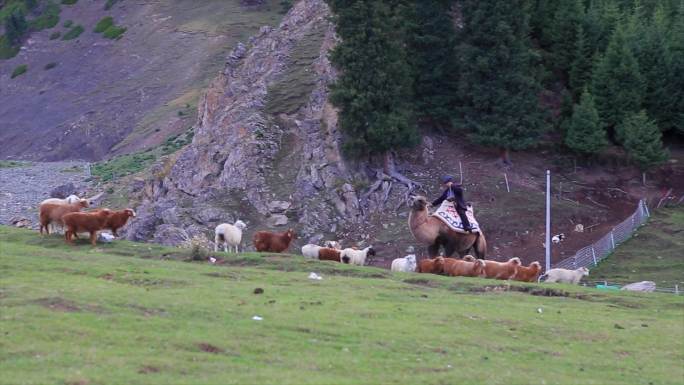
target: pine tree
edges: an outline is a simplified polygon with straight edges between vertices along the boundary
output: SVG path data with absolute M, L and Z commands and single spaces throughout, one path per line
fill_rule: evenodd
M 354 156 L 374 154 L 386 154 L 391 150 L 416 144 L 418 137 L 411 108 L 412 92 L 411 72 L 405 49 L 402 13 L 405 8 L 400 1 L 355 0 L 329 0 L 341 41 L 331 53 L 331 60 L 340 71 L 340 76 L 331 89 L 331 101 L 340 109 L 339 124 L 343 134 L 344 143 L 343 147 L 347 154 Z
M 559 2 L 550 28 L 551 44 L 551 52 L 552 64 L 554 69 L 561 72 L 562 76 L 567 76 L 572 62 L 575 56 L 576 42 L 578 35 L 578 29 L 581 25 L 583 18 L 584 8 L 582 0 L 565 0 Z
M 15 11 L 6 19 L 5 24 L 5 35 L 7 40 L 9 41 L 10 45 L 15 45 L 20 43 L 22 38 L 26 32 L 28 28 L 28 24 L 25 18 L 23 13 L 20 11 Z
M 452 117 L 456 98 L 457 74 L 455 55 L 455 33 L 452 20 L 449 14 L 450 0 L 414 1 L 411 8 L 410 19 L 411 23 L 408 38 L 408 46 L 411 53 L 409 57 L 413 68 L 414 78 L 415 110 L 420 117 L 427 118 L 439 126 L 449 125 Z
M 467 0 L 462 2 L 464 27 L 461 32 L 462 42 L 458 48 L 459 67 L 460 69 L 459 92 L 464 104 L 457 124 L 462 124 L 465 129 L 470 132 L 474 140 L 484 145 L 501 148 L 504 161 L 508 162 L 508 150 L 525 149 L 538 143 L 543 132 L 546 128 L 538 103 L 539 82 L 535 78 L 535 69 L 529 39 L 528 13 L 525 0 Z
M 577 36 L 575 42 L 572 61 L 569 72 L 569 85 L 575 97 L 579 97 L 581 91 L 591 78 L 592 62 L 592 53 L 586 40 L 586 35 L 583 28 L 580 24 L 577 29 Z
M 645 172 L 655 166 L 664 162 L 668 159 L 668 152 L 663 148 L 662 135 L 655 122 L 649 119 L 645 111 L 638 112 L 627 115 L 622 123 L 622 130 L 624 134 L 624 141 L 623 146 L 630 157 L 644 173 L 644 182 L 645 180 Z
M 668 89 L 673 102 L 672 111 L 672 124 L 675 129 L 680 135 L 684 136 L 684 76 L 680 75 L 684 73 L 684 1 L 681 1 L 677 12 L 675 16 L 669 45 L 671 49 L 671 76 Z
M 659 7 L 654 13 L 652 22 L 649 26 L 639 25 L 633 39 L 640 70 L 644 77 L 645 87 L 643 104 L 649 116 L 653 118 L 662 131 L 670 130 L 674 125 L 675 118 L 677 113 L 675 109 L 677 92 L 671 85 L 676 84 L 675 75 L 672 71 L 673 67 L 672 57 L 668 41 L 668 29 L 666 16 L 664 8 Z
M 608 144 L 607 136 L 606 132 L 601 123 L 595 106 L 593 97 L 585 87 L 580 99 L 580 103 L 574 106 L 572 116 L 567 122 L 565 138 L 564 142 L 570 149 L 578 153 L 586 155 L 596 154 L 603 150 Z
M 615 31 L 605 53 L 594 67 L 591 91 L 595 99 L 600 118 L 608 128 L 615 128 L 629 112 L 636 112 L 640 110 L 644 94 L 644 84 L 637 61 L 626 39 L 624 27 L 621 23 Z M 616 131 L 616 138 L 620 143 L 623 139 L 619 130 Z

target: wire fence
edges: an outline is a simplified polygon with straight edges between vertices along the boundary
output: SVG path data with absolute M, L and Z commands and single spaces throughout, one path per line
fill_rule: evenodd
M 595 266 L 602 260 L 611 254 L 618 245 L 630 238 L 636 229 L 645 223 L 650 215 L 646 202 L 642 199 L 640 200 L 634 213 L 613 228 L 610 232 L 594 243 L 579 250 L 574 255 L 559 262 L 553 265 L 554 268 L 576 269 L 582 267 L 590 268 Z M 656 291 L 678 294 L 680 293 L 679 287 L 675 286 L 674 288 L 656 288 Z M 606 286 L 617 286 L 619 289 L 619 284 L 603 281 L 597 282 Z

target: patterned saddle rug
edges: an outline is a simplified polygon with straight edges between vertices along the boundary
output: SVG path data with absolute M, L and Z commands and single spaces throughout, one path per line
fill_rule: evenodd
M 462 233 L 466 233 L 463 229 L 463 225 L 461 219 L 456 210 L 453 203 L 445 200 L 435 212 L 430 215 L 437 217 L 450 227 L 454 231 Z M 471 225 L 472 233 L 478 233 L 480 230 L 479 225 L 473 214 L 473 209 L 471 205 L 469 205 L 467 210 L 466 215 Z

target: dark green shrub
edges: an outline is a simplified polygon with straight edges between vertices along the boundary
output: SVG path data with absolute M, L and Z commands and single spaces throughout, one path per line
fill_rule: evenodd
M 29 67 L 25 64 L 24 64 L 17 66 L 12 73 L 11 76 L 12 79 L 21 75 L 27 72 L 28 68 Z
M 65 28 L 69 28 L 72 27 L 73 23 L 73 21 L 72 20 L 68 20 L 66 21 L 65 21 L 63 25 Z
M 112 25 L 104 31 L 103 36 L 110 39 L 118 39 L 122 37 L 123 33 L 127 30 L 125 27 L 121 27 L 113 25 Z
M 50 40 L 54 40 L 58 39 L 61 35 L 62 34 L 58 31 L 54 32 L 50 35 Z
M 118 2 L 118 0 L 107 0 L 105 4 L 105 5 L 104 9 L 107 10 L 111 9 L 114 4 Z
M 60 17 L 59 19 L 60 10 L 61 12 L 59 5 L 51 1 L 47 3 L 42 14 L 35 19 L 29 22 L 30 29 L 34 31 L 39 31 L 55 27 L 59 23 Z
M 0 36 L 0 59 L 8 59 L 14 57 L 19 51 L 19 47 L 12 46 L 5 37 L 6 36 Z
M 107 29 L 114 25 L 112 16 L 106 16 L 108 17 L 103 17 L 96 25 L 94 29 L 94 32 L 99 33 L 105 32 Z
M 45 70 L 48 70 L 56 67 L 57 65 L 57 63 L 55 62 L 51 62 L 47 64 L 44 67 Z
M 81 25 L 77 25 L 71 29 L 65 34 L 63 35 L 62 40 L 71 40 L 77 38 L 84 30 L 84 29 Z
M 77 3 L 79 1 L 77 0 L 62 0 L 61 3 L 67 5 L 72 5 Z

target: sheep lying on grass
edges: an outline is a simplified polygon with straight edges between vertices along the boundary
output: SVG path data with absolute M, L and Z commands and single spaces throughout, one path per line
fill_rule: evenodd
M 484 270 L 482 275 L 487 278 L 493 278 L 497 279 L 506 280 L 510 279 L 516 275 L 517 269 L 521 264 L 520 258 L 515 257 L 510 259 L 506 262 L 499 262 L 491 260 L 486 260 Z
M 238 220 L 233 224 L 224 223 L 219 225 L 215 228 L 214 252 L 218 252 L 219 245 L 223 244 L 224 252 L 228 252 L 228 246 L 230 246 L 232 252 L 234 246 L 234 248 L 236 253 L 238 253 L 242 237 L 242 233 L 246 226 L 244 222 Z
M 585 267 L 580 267 L 580 268 L 573 270 L 558 268 L 551 269 L 541 276 L 539 277 L 538 281 L 541 282 L 544 280 L 544 282 L 554 282 L 563 283 L 578 284 L 583 277 L 589 275 L 589 270 Z
M 541 264 L 536 261 L 527 266 L 519 266 L 516 275 L 512 278 L 515 280 L 525 282 L 536 282 L 541 271 Z
M 323 247 L 313 244 L 305 244 L 301 249 L 302 255 L 307 258 L 314 259 L 319 259 L 319 250 L 323 248 Z
M 444 271 L 444 267 L 445 261 L 443 257 L 440 256 L 433 259 L 425 259 L 421 260 L 418 264 L 418 272 L 421 273 L 442 274 Z
M 410 272 L 415 272 L 417 267 L 416 257 L 415 254 L 410 254 L 405 257 L 401 258 L 397 258 L 392 261 L 391 267 L 391 271 Z

